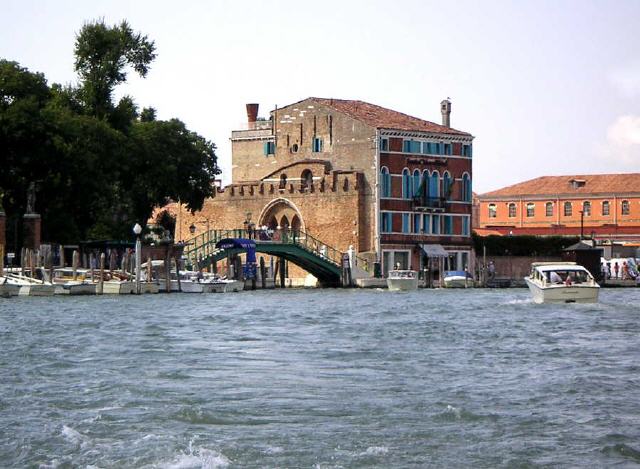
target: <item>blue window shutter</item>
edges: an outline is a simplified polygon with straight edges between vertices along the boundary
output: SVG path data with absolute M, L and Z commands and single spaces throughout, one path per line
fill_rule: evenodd
M 269 142 L 264 142 L 263 147 L 264 156 L 269 154 L 268 149 L 269 151 Z

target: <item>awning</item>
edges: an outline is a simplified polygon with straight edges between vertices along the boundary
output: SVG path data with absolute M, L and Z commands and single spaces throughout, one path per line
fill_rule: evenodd
M 439 244 L 420 244 L 421 247 L 427 256 L 433 258 L 444 257 L 448 257 L 449 253 Z

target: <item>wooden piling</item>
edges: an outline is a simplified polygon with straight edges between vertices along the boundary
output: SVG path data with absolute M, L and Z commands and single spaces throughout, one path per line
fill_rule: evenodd
M 170 269 L 170 265 L 171 261 L 168 250 L 167 251 L 164 262 L 165 280 L 165 285 L 166 291 L 167 293 L 171 293 L 171 288 Z
M 99 281 L 98 290 L 98 294 L 102 295 L 104 291 L 104 281 L 105 259 L 105 254 L 101 252 L 100 259 L 100 269 L 99 276 L 100 274 Z
M 177 260 L 174 256 L 173 261 L 176 267 L 176 274 L 178 286 L 178 291 L 181 292 L 182 292 L 181 286 L 181 282 L 179 270 L 179 265 Z
M 266 289 L 266 271 L 264 257 L 260 256 L 260 267 L 261 285 L 262 289 Z
M 73 252 L 72 259 L 72 279 L 75 281 L 77 279 L 77 275 L 78 261 L 79 255 L 78 251 L 74 250 Z

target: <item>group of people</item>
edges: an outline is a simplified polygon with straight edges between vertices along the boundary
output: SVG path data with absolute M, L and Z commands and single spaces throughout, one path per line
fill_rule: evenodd
M 620 265 L 618 261 L 614 261 L 612 266 L 610 260 L 606 262 L 601 262 L 601 270 L 603 278 L 608 279 L 613 279 L 630 280 L 637 279 L 638 275 L 634 267 L 625 261 Z

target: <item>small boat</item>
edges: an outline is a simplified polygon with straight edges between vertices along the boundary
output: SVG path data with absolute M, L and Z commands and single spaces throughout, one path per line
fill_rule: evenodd
M 465 271 L 445 271 L 443 279 L 445 289 L 446 288 L 471 288 L 475 286 L 473 276 L 469 272 Z
M 387 286 L 390 291 L 407 291 L 416 290 L 418 286 L 418 276 L 416 271 L 410 270 L 390 270 L 387 279 Z
M 53 277 L 52 281 L 55 287 L 55 294 L 58 295 L 62 294 L 67 295 L 96 295 L 96 284 L 91 282 L 89 279 L 89 271 L 82 269 L 76 269 L 75 271 L 71 268 L 61 268 L 53 270 Z
M 531 274 L 524 279 L 530 289 L 534 303 L 592 303 L 597 302 L 600 287 L 588 270 L 574 262 L 541 262 L 531 264 Z
M 5 298 L 13 296 L 19 296 L 20 287 L 19 285 L 7 283 L 7 277 L 2 276 L 4 277 L 0 277 L 0 297 L 5 297 Z
M 22 296 L 54 296 L 55 288 L 53 284 L 45 280 L 40 280 L 14 273 L 7 273 L 2 283 L 6 290 L 10 290 L 14 295 L 17 287 L 17 295 Z

